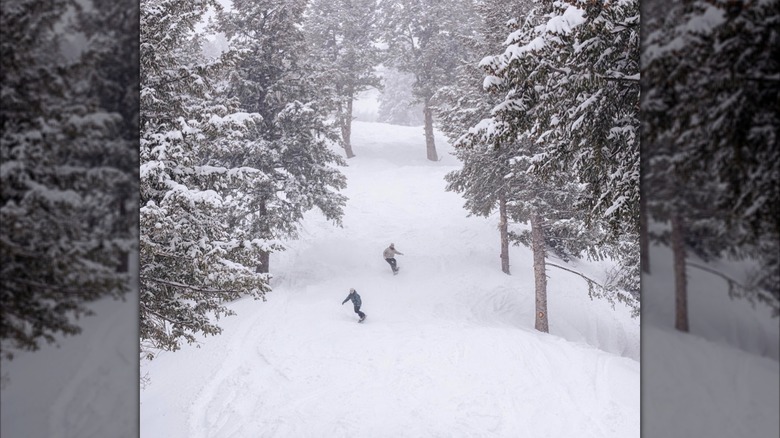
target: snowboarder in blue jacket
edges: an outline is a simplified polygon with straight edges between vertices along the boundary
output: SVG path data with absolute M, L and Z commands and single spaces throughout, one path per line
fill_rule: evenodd
M 353 304 L 354 308 L 354 312 L 360 317 L 359 322 L 362 322 L 366 317 L 365 313 L 361 312 L 360 308 L 362 304 L 362 301 L 359 295 L 354 288 L 351 288 L 349 294 L 342 303 L 342 305 L 351 300 Z

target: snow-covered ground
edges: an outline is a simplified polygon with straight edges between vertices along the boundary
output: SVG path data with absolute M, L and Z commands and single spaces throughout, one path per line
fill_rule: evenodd
M 336 228 L 315 211 L 306 216 L 299 241 L 290 242 L 289 251 L 272 255 L 273 288 L 266 303 L 245 298 L 230 305 L 239 315 L 221 320 L 223 335 L 203 339 L 200 348 L 186 347 L 176 353 L 163 353 L 140 369 L 151 381 L 140 393 L 141 437 L 192 437 L 452 437 L 638 437 L 640 429 L 639 319 L 630 317 L 628 309 L 588 299 L 586 285 L 578 276 L 559 270 L 549 272 L 550 335 L 534 331 L 534 295 L 530 252 L 523 248 L 511 248 L 511 277 L 500 272 L 497 218 L 467 217 L 459 195 L 445 191 L 444 174 L 459 167 L 443 137 L 437 138 L 440 162 L 427 161 L 422 129 L 356 121 L 353 134 L 355 156 L 343 170 L 348 177 L 347 204 L 343 228 Z M 359 325 L 350 303 L 341 305 L 351 287 L 360 292 L 367 321 Z M 401 270 L 395 277 L 380 253 L 392 241 L 403 254 L 397 257 Z M 607 265 L 581 261 L 573 264 L 593 275 L 603 275 Z
M 537 436 L 542 437 L 639 436 L 639 320 L 629 318 L 627 309 L 589 300 L 580 278 L 559 270 L 549 270 L 550 335 L 533 331 L 533 291 L 530 254 L 525 248 L 511 248 L 512 277 L 499 272 L 497 218 L 466 218 L 460 196 L 444 191 L 443 174 L 458 167 L 441 137 L 437 139 L 441 162 L 426 161 L 421 129 L 357 122 L 354 135 L 355 157 L 344 170 L 350 181 L 344 228 L 335 228 L 316 213 L 308 214 L 301 237 L 286 253 L 273 255 L 274 289 L 265 303 L 244 299 L 230 304 L 239 314 L 222 320 L 224 335 L 202 339 L 201 347 L 163 354 L 141 370 L 152 381 L 140 394 L 141 437 L 290 437 L 389 436 L 422 437 Z M 779 412 L 778 323 L 764 309 L 728 299 L 724 281 L 703 271 L 689 269 L 691 334 L 674 332 L 671 256 L 666 248 L 651 248 L 652 275 L 643 278 L 642 383 L 642 437 L 777 437 Z M 0 434 L 3 438 L 90 437 L 135 437 L 137 425 L 137 294 L 122 302 L 107 300 L 93 304 L 97 315 L 82 319 L 83 334 L 60 340 L 61 349 L 50 345 L 3 363 Z M 368 320 L 359 326 L 349 304 L 340 305 L 351 286 L 361 293 Z M 392 240 L 405 255 L 398 257 L 402 273 L 393 277 L 380 252 Z M 571 264 L 595 277 L 602 274 L 607 265 L 582 261 Z M 739 263 L 716 267 L 736 276 L 741 270 Z
M 137 436 L 138 412 L 136 407 L 138 402 L 138 294 L 132 291 L 123 302 L 105 298 L 90 305 L 96 314 L 82 318 L 79 323 L 82 328 L 81 335 L 60 338 L 59 346 L 45 344 L 38 352 L 18 352 L 12 362 L 2 362 L 2 390 L 0 394 L 0 435 L 4 438 L 128 438 Z
M 753 308 L 748 301 L 729 299 L 725 281 L 716 275 L 693 268 L 687 269 L 689 293 L 688 300 L 690 334 L 674 331 L 674 298 L 673 259 L 670 249 L 663 247 L 651 247 L 651 275 L 644 276 L 642 283 L 642 409 L 643 437 L 667 437 L 671 436 L 721 438 L 739 437 L 776 438 L 780 435 L 780 370 L 778 355 L 780 325 L 766 307 Z M 745 262 L 719 263 L 709 266 L 734 278 L 744 276 Z

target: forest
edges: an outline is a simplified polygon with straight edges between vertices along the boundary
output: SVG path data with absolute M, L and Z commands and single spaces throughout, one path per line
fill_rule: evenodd
M 673 258 L 674 328 L 683 334 L 691 331 L 688 301 L 691 272 L 707 272 L 727 285 L 729 297 L 780 314 L 780 197 L 778 1 L 666 1 L 538 0 L 143 0 L 137 2 L 9 0 L 2 3 L 2 95 L 0 147 L 0 338 L 3 362 L 81 331 L 80 317 L 91 314 L 90 302 L 138 294 L 141 363 L 223 331 L 219 319 L 234 313 L 228 304 L 246 296 L 264 302 L 272 289 L 276 261 L 300 235 L 305 215 L 317 210 L 336 230 L 344 226 L 348 167 L 364 152 L 354 139 L 355 101 L 368 90 L 379 92 L 380 122 L 417 127 L 425 145 L 418 153 L 432 164 L 442 161 L 441 133 L 461 165 L 444 176 L 445 190 L 463 197 L 463 216 L 498 217 L 496 270 L 518 276 L 509 261 L 513 246 L 532 250 L 534 286 L 534 329 L 549 333 L 547 284 L 552 272 L 567 271 L 586 283 L 589 297 L 629 307 L 639 317 L 645 279 L 655 271 L 649 255 L 653 245 L 670 249 Z M 609 260 L 615 269 L 598 279 L 566 263 L 568 259 Z M 750 266 L 737 274 L 721 267 L 741 262 Z

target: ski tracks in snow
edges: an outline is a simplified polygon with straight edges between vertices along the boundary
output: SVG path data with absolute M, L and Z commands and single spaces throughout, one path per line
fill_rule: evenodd
M 222 437 L 227 438 L 241 436 L 242 426 L 252 419 L 252 414 L 256 406 L 260 402 L 259 397 L 262 393 L 262 388 L 254 387 L 253 383 L 258 384 L 267 384 L 279 376 L 257 376 L 257 373 L 266 373 L 269 368 L 267 360 L 263 363 L 263 358 L 247 354 L 247 351 L 257 351 L 253 348 L 264 333 L 251 330 L 256 327 L 260 316 L 256 314 L 248 317 L 230 339 L 227 351 L 218 368 L 206 382 L 189 409 L 188 418 L 188 436 L 195 438 Z M 253 364 L 252 359 L 260 359 Z
M 498 243 L 493 221 L 467 217 L 456 194 L 443 192 L 443 175 L 450 169 L 442 164 L 421 162 L 393 168 L 378 165 L 363 153 L 350 162 L 347 213 L 343 228 L 336 228 L 309 212 L 299 239 L 271 262 L 279 272 L 268 301 L 253 309 L 235 303 L 241 320 L 218 338 L 226 343 L 212 354 L 196 396 L 187 400 L 186 426 L 175 437 L 210 438 L 265 437 L 501 437 L 532 436 L 594 438 L 639 436 L 639 363 L 586 345 L 582 327 L 594 329 L 590 337 L 600 341 L 602 326 L 585 326 L 586 315 L 563 327 L 566 316 L 581 314 L 588 298 L 554 307 L 568 299 L 551 292 L 550 301 L 556 316 L 550 326 L 561 328 L 566 339 L 533 331 L 532 282 L 528 252 L 512 249 L 514 276 L 509 277 L 498 271 Z M 368 321 L 359 326 L 350 304 L 340 305 L 351 286 L 361 294 Z M 380 253 L 392 241 L 404 254 L 398 258 L 402 273 L 394 277 Z M 619 353 L 623 338 L 616 338 L 614 349 Z
M 125 413 L 134 410 L 135 400 L 127 396 L 127 388 L 124 382 L 137 379 L 132 371 L 136 357 L 128 357 L 125 353 L 133 340 L 126 335 L 134 315 L 127 310 L 137 298 L 133 293 L 123 301 L 116 301 L 105 299 L 92 304 L 96 314 L 103 312 L 112 312 L 112 317 L 100 319 L 92 317 L 85 318 L 83 323 L 85 338 L 77 340 L 88 346 L 80 359 L 82 363 L 51 404 L 49 418 L 49 438 L 93 438 L 113 436 L 117 430 L 129 431 L 135 429 L 132 425 L 133 418 Z

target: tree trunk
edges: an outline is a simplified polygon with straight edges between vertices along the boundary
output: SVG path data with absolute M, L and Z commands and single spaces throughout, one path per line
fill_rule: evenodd
M 542 228 L 542 221 L 540 216 L 534 212 L 531 216 L 531 231 L 534 271 L 535 283 L 536 310 L 535 327 L 539 331 L 547 333 L 549 332 L 547 309 L 546 270 L 545 271 L 546 250 L 544 240 L 544 232 Z
M 643 195 L 640 200 L 640 219 L 639 223 L 640 231 L 639 241 L 640 247 L 640 261 L 641 271 L 650 275 L 649 242 L 647 207 L 645 198 Z
M 689 332 L 687 301 L 686 256 L 684 240 L 684 227 L 682 219 L 676 214 L 672 216 L 671 223 L 672 227 L 671 234 L 671 244 L 673 253 L 674 265 L 675 289 L 675 328 L 680 331 L 685 332 Z
M 343 113 L 341 123 L 340 122 L 341 131 L 347 158 L 351 158 L 355 156 L 352 149 L 351 142 L 351 128 L 353 108 L 353 96 L 351 93 L 347 98 L 346 109 Z
M 126 251 L 120 251 L 117 269 L 117 273 L 125 273 L 129 272 L 129 258 L 130 254 Z M 120 218 L 119 223 L 123 225 L 128 222 L 126 219 L 128 215 L 124 197 L 120 197 L 118 204 L 119 216 Z M 126 231 L 122 229 L 121 234 L 125 236 Z
M 501 262 L 501 268 L 503 273 L 510 275 L 509 256 L 508 224 L 507 215 L 506 195 L 503 190 L 499 194 L 499 207 L 500 219 L 499 226 L 501 242 L 501 252 L 500 256 Z
M 270 253 L 266 251 L 261 251 L 259 256 L 257 268 L 256 269 L 256 273 L 269 273 Z
M 260 251 L 256 269 L 256 273 L 270 273 L 270 252 L 266 251 Z M 258 207 L 258 214 L 261 221 L 265 221 L 267 213 L 267 208 L 266 204 L 267 200 L 263 199 L 260 203 Z M 268 230 L 264 230 L 265 226 L 260 225 L 262 227 L 256 231 L 262 236 L 266 236 L 270 234 Z
M 432 110 L 430 107 L 430 98 L 426 98 L 424 101 L 424 127 L 427 152 L 427 158 L 432 161 L 438 161 L 438 157 L 435 146 L 433 128 L 433 119 Z

